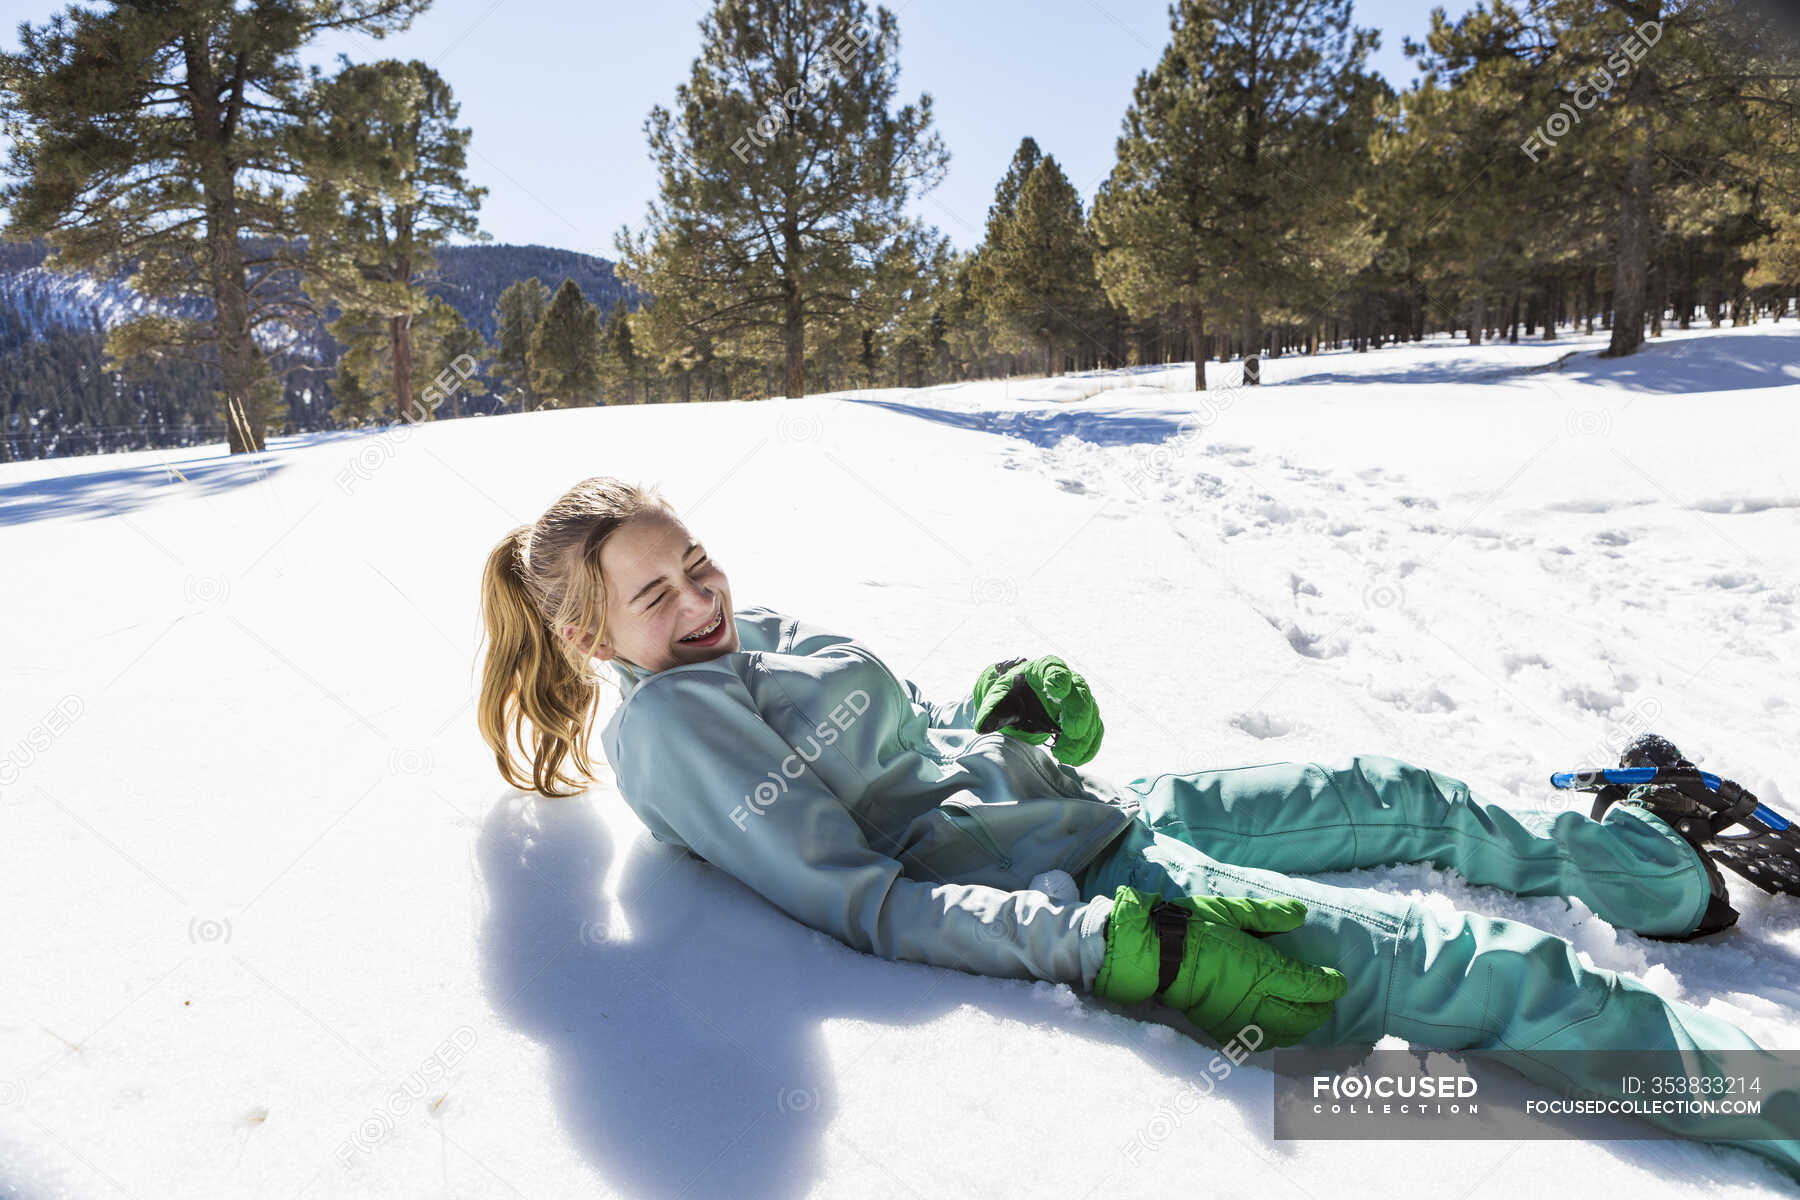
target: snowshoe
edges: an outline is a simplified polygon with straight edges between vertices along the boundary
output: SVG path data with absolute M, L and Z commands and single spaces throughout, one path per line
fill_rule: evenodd
M 1615 801 L 1638 804 L 1665 821 L 1708 858 L 1733 870 L 1767 893 L 1800 896 L 1800 830 L 1737 783 L 1699 769 L 1665 738 L 1647 733 L 1633 741 L 1623 753 L 1620 768 L 1587 769 L 1553 775 L 1550 782 L 1557 788 L 1596 792 L 1591 815 L 1598 820 Z M 1715 880 L 1714 899 L 1722 902 L 1722 880 Z M 1714 918 L 1710 907 L 1702 929 Z M 1726 832 L 1739 825 L 1741 832 Z

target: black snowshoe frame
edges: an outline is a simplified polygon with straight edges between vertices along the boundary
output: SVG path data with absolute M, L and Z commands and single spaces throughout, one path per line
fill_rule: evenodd
M 1557 788 L 1596 793 L 1590 816 L 1599 821 L 1609 807 L 1643 785 L 1672 789 L 1687 803 L 1678 806 L 1685 812 L 1670 824 L 1689 826 L 1679 831 L 1717 861 L 1768 893 L 1800 896 L 1800 829 L 1758 800 L 1756 796 L 1735 782 L 1689 766 L 1645 766 L 1620 768 L 1593 768 L 1553 775 L 1550 782 Z M 1739 833 L 1724 832 L 1739 824 L 1744 830 Z

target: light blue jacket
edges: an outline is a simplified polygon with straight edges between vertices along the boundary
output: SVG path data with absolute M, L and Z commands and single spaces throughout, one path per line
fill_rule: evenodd
M 1103 954 L 1109 897 L 1063 903 L 1029 887 L 1034 875 L 1057 868 L 1075 875 L 1133 821 L 1137 797 L 1058 761 L 1047 750 L 999 733 L 975 734 L 972 697 L 951 705 L 930 702 L 859 642 L 760 606 L 734 612 L 741 650 L 645 675 L 614 659 L 623 698 L 602 732 L 603 748 L 624 799 L 659 841 L 683 847 L 738 879 L 797 920 L 865 952 L 990 975 L 1066 982 L 1091 991 Z

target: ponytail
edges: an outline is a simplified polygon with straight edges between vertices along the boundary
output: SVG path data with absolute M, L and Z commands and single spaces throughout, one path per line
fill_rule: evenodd
M 594 773 L 587 746 L 601 690 L 585 647 L 605 633 L 604 587 L 599 577 L 599 549 L 614 530 L 633 515 L 664 503 L 653 491 L 599 476 L 572 487 L 535 525 L 521 525 L 507 533 L 488 555 L 482 578 L 482 614 L 488 644 L 478 702 L 477 723 L 505 782 L 550 798 L 577 794 L 591 782 Z M 578 647 L 560 632 L 567 627 L 586 632 Z

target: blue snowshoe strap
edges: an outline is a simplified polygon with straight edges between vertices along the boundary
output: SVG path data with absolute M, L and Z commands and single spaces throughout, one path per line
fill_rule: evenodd
M 1596 792 L 1593 815 L 1596 820 L 1612 805 L 1643 786 L 1665 787 L 1680 794 L 1698 810 L 1671 821 L 1681 833 L 1710 856 L 1770 894 L 1800 895 L 1800 828 L 1759 801 L 1755 795 L 1734 782 L 1691 767 L 1643 767 L 1588 769 L 1554 774 L 1550 781 L 1556 788 Z M 1730 826 L 1742 823 L 1744 833 L 1726 833 Z M 1645 807 L 1656 812 L 1654 802 Z
M 1664 785 L 1672 787 L 1710 813 L 1709 822 L 1715 834 L 1734 824 L 1754 819 L 1769 828 L 1782 832 L 1790 826 L 1787 819 L 1764 806 L 1754 795 L 1734 782 L 1690 766 L 1676 767 L 1591 768 L 1553 774 L 1550 780 L 1552 786 L 1560 789 L 1598 792 L 1593 814 L 1597 818 L 1612 803 L 1642 785 Z

